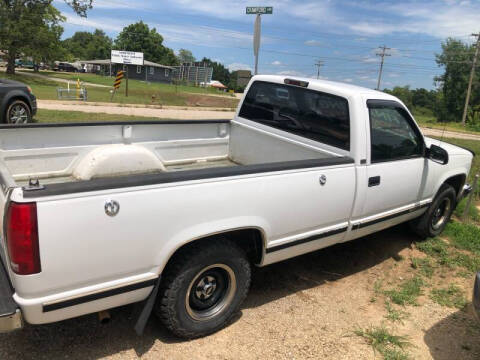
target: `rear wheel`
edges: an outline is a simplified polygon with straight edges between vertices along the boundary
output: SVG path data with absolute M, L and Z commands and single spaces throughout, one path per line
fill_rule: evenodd
M 6 117 L 6 123 L 11 124 L 25 124 L 31 121 L 31 112 L 29 107 L 24 101 L 20 100 L 15 100 L 7 106 Z
M 190 245 L 174 258 L 173 263 L 166 269 L 155 308 L 155 313 L 167 328 L 178 336 L 185 338 L 194 338 L 206 335 L 223 328 L 236 313 L 247 294 L 250 284 L 251 268 L 245 254 L 235 243 L 226 239 Z
M 410 223 L 413 230 L 422 238 L 438 236 L 444 229 L 448 222 L 455 207 L 456 199 L 456 193 L 453 187 L 447 184 L 444 184 L 427 210 L 422 216 L 414 220 Z

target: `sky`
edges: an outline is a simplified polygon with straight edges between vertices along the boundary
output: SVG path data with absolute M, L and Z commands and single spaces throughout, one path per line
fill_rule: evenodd
M 246 69 L 252 70 L 254 66 L 253 45 L 253 27 L 255 15 L 246 15 L 245 6 L 273 6 L 273 15 L 262 15 L 262 32 L 259 65 L 259 74 L 280 74 L 294 76 L 317 77 L 317 68 L 314 64 L 319 60 L 323 62 L 320 71 L 320 78 L 376 88 L 380 60 L 378 47 L 384 45 L 390 48 L 385 59 L 381 88 L 409 85 L 413 88 L 434 88 L 434 77 L 442 72 L 435 62 L 435 54 L 441 52 L 441 42 L 450 36 L 469 43 L 475 40 L 470 34 L 480 32 L 480 1 L 436 0 L 377 1 L 347 0 L 258 0 L 253 1 L 233 0 L 93 0 L 93 9 L 89 10 L 87 18 L 78 17 L 62 0 L 55 0 L 54 4 L 66 17 L 64 39 L 79 31 L 92 31 L 97 27 L 113 38 L 127 25 L 141 20 L 157 30 L 164 38 L 164 44 L 176 51 L 182 48 L 191 50 L 197 59 L 206 57 L 222 63 L 231 70 Z

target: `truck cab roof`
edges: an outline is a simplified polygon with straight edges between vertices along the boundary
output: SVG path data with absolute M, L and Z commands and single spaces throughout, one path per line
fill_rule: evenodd
M 361 95 L 368 99 L 372 99 L 393 100 L 401 103 L 401 101 L 397 98 L 384 92 L 371 89 L 350 84 L 339 82 L 330 81 L 318 79 L 290 76 L 268 75 L 257 75 L 252 78 L 252 81 L 264 81 L 284 84 L 286 79 L 308 82 L 307 88 L 310 89 L 324 92 L 340 96 L 349 97 Z

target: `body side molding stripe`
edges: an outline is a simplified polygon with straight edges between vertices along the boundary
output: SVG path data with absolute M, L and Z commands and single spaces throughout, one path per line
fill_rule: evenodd
M 101 292 L 93 293 L 88 295 L 82 296 L 75 298 L 49 304 L 43 305 L 43 313 L 57 310 L 97 300 L 113 296 L 132 291 L 141 289 L 155 285 L 158 279 L 158 278 L 153 279 L 128 285 L 121 287 L 115 288 Z
M 385 221 L 389 220 L 393 218 L 408 214 L 412 212 L 416 211 L 429 206 L 432 203 L 430 202 L 414 207 L 413 208 L 405 210 L 389 215 L 376 219 L 370 221 L 357 223 L 352 226 L 352 230 L 355 230 L 369 226 Z
M 348 227 L 345 227 L 341 228 L 329 231 L 319 234 L 311 236 L 306 238 L 293 241 L 273 247 L 265 249 L 267 254 L 273 252 L 285 249 L 294 246 L 300 245 L 309 242 L 321 239 L 322 238 L 338 234 L 347 231 Z

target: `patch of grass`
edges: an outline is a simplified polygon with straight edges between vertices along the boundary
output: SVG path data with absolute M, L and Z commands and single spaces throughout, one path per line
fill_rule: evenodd
M 40 123 L 48 123 L 71 122 L 92 122 L 115 121 L 147 121 L 151 120 L 158 121 L 167 120 L 165 119 L 153 118 L 137 116 L 96 113 L 89 113 L 77 111 L 67 111 L 55 110 L 39 109 L 34 119 L 35 122 Z
M 389 320 L 393 322 L 398 322 L 403 323 L 403 320 L 407 318 L 409 314 L 404 311 L 395 309 L 389 301 L 385 301 L 385 308 L 386 306 L 387 313 L 385 317 Z
M 397 289 L 388 290 L 384 292 L 390 299 L 394 303 L 398 305 L 418 305 L 417 300 L 418 297 L 423 294 L 422 287 L 424 286 L 424 282 L 420 276 L 416 276 L 411 279 L 407 280 L 401 284 Z
M 451 256 L 450 266 L 455 266 L 462 267 L 473 273 L 479 270 L 480 268 L 480 257 L 472 254 L 468 254 L 457 252 L 456 251 L 452 257 Z
M 411 345 L 410 344 L 407 337 L 391 334 L 389 330 L 383 326 L 378 327 L 371 327 L 364 330 L 362 329 L 358 329 L 354 331 L 355 335 L 362 337 L 371 345 L 375 352 L 379 352 L 386 360 L 405 360 L 409 358 L 408 354 L 403 350 L 407 347 Z
M 480 223 L 480 212 L 473 202 L 467 214 L 467 218 L 470 219 L 476 223 Z M 457 206 L 455 210 L 455 214 L 458 218 L 462 218 L 464 211 L 466 206 L 467 200 L 465 197 Z
M 418 270 L 420 274 L 428 278 L 432 278 L 434 271 L 434 267 L 431 262 L 432 261 L 428 258 L 412 258 L 411 261 L 411 267 Z
M 433 301 L 443 306 L 454 307 L 460 309 L 466 305 L 467 301 L 462 291 L 459 287 L 454 284 L 450 284 L 448 288 L 437 289 L 433 289 L 431 292 L 430 297 Z
M 450 240 L 453 246 L 459 249 L 466 250 L 478 255 L 480 255 L 480 228 L 472 224 L 468 224 L 457 222 L 451 222 L 445 227 L 444 233 Z
M 422 242 L 416 243 L 417 248 L 421 251 L 435 259 L 438 264 L 442 266 L 446 266 L 450 268 L 462 267 L 470 272 L 474 272 L 480 269 L 480 255 L 469 253 L 464 253 L 454 249 L 455 246 L 461 249 L 469 248 L 473 248 L 476 246 L 471 244 L 468 240 L 463 237 L 455 243 L 455 239 L 451 239 L 452 245 L 439 238 L 432 238 Z
M 426 240 L 416 243 L 416 247 L 421 251 L 428 255 L 436 258 L 446 256 L 448 255 L 448 244 L 440 238 L 430 238 Z

